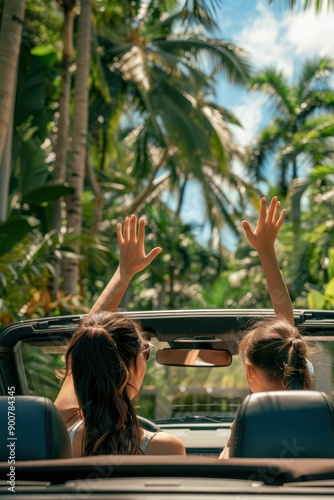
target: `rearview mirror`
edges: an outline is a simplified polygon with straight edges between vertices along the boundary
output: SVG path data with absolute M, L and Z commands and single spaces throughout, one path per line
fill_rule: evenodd
M 203 367 L 218 367 L 229 366 L 232 361 L 232 355 L 228 350 L 222 349 L 177 349 L 171 348 L 169 349 L 161 349 L 157 352 L 156 357 L 157 362 L 162 365 L 172 366 Z

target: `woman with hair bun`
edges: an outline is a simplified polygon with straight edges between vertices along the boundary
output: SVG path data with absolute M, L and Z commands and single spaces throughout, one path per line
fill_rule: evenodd
M 125 316 L 116 312 L 120 302 L 133 276 L 148 266 L 157 255 L 161 252 L 161 248 L 155 248 L 146 256 L 144 245 L 145 233 L 145 221 L 141 219 L 137 231 L 137 217 L 133 215 L 125 219 L 124 229 L 118 224 L 117 233 L 120 250 L 120 262 L 116 272 L 86 318 L 82 320 L 68 344 L 65 359 L 65 369 L 62 377 L 63 383 L 55 404 L 60 411 L 68 429 L 72 445 L 73 457 L 112 454 L 185 455 L 185 448 L 181 440 L 174 436 L 165 432 L 149 432 L 141 428 L 132 401 L 139 391 L 143 380 L 152 345 L 146 342 L 139 324 Z
M 311 376 L 313 372 L 313 368 L 308 358 L 308 348 L 306 342 L 296 327 L 282 317 L 277 317 L 258 322 L 245 336 L 239 345 L 239 353 L 244 364 L 249 387 L 252 392 L 261 392 L 275 390 L 288 390 L 311 389 Z
M 307 343 L 294 325 L 294 317 L 291 301 L 277 262 L 274 244 L 279 230 L 285 218 L 285 210 L 279 215 L 280 208 L 276 196 L 266 208 L 266 198 L 262 198 L 259 218 L 254 232 L 247 221 L 243 221 L 242 225 L 249 243 L 258 251 L 266 279 L 269 293 L 276 317 L 259 321 L 245 334 L 239 345 L 239 353 L 244 364 L 248 385 L 252 393 L 282 390 L 311 389 L 312 376 L 314 372 L 312 363 L 307 359 L 308 355 Z M 229 439 L 219 458 L 226 459 L 230 457 Z

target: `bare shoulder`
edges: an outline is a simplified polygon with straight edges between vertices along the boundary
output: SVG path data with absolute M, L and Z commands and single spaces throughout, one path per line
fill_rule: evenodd
M 146 454 L 153 455 L 186 455 L 185 448 L 181 440 L 177 437 L 173 435 L 163 431 L 155 434 L 147 448 Z

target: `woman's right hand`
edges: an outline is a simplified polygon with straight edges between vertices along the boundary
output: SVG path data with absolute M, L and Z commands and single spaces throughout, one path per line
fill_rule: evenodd
M 122 278 L 130 279 L 137 273 L 143 270 L 161 253 L 162 249 L 161 247 L 156 247 L 146 254 L 145 249 L 145 221 L 142 217 L 137 225 L 137 216 L 132 213 L 131 217 L 126 217 L 124 223 L 124 228 L 120 222 L 117 226 L 117 236 L 120 252 L 119 263 L 119 267 Z
M 273 248 L 279 230 L 285 218 L 286 212 L 284 208 L 280 215 L 280 203 L 275 195 L 272 199 L 267 210 L 265 196 L 261 200 L 261 205 L 260 212 L 256 227 L 254 231 L 251 228 L 250 224 L 246 221 L 242 221 L 242 226 L 249 243 L 255 249 L 260 253 L 269 249 Z

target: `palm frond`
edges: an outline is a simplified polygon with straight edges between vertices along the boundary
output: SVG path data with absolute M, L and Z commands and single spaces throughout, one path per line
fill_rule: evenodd
M 206 90 L 205 89 L 212 86 L 212 84 L 208 79 L 207 73 L 205 73 L 187 57 L 181 57 L 171 52 L 163 50 L 156 50 L 154 42 L 146 47 L 146 51 L 150 53 L 150 58 L 155 70 L 156 79 L 160 76 L 169 80 L 171 75 L 176 77 L 179 76 L 179 83 L 184 83 L 188 90 L 191 88 L 195 90 L 200 89 Z
M 178 34 L 165 40 L 158 40 L 154 42 L 157 48 L 172 52 L 177 55 L 181 54 L 195 60 L 199 60 L 199 57 L 203 57 L 218 70 L 218 69 L 224 72 L 230 82 L 242 84 L 246 84 L 251 73 L 251 67 L 248 58 L 247 52 L 242 48 L 224 40 L 214 39 L 207 38 L 203 36 L 185 36 L 182 34 Z
M 156 32 L 161 33 L 162 29 L 169 33 L 173 30 L 175 26 L 181 25 L 184 31 L 194 28 L 199 27 L 204 29 L 208 32 L 211 32 L 219 28 L 214 18 L 210 17 L 205 11 L 201 10 L 193 11 L 188 11 L 184 9 L 175 13 L 159 21 L 149 28 L 152 33 Z
M 212 32 L 220 28 L 215 19 L 217 19 L 217 15 L 214 1 L 202 0 L 187 0 L 182 12 L 183 14 L 183 23 L 185 26 L 186 31 L 190 28 L 197 26 L 203 29 L 203 28 L 208 32 Z
M 257 91 L 259 90 L 267 94 L 275 105 L 276 109 L 281 115 L 285 116 L 294 115 L 295 98 L 290 89 L 287 79 L 283 73 L 283 72 L 274 67 L 266 67 L 256 75 L 250 79 L 250 83 L 251 91 Z
M 331 76 L 334 72 L 334 62 L 332 58 L 328 56 L 316 56 L 307 60 L 304 65 L 296 85 L 297 91 L 300 101 L 306 100 L 310 93 L 315 90 L 314 86 L 316 85 L 317 87 L 321 84 L 328 85 Z M 327 90 L 326 88 L 322 90 Z
M 332 7 L 333 9 L 334 5 L 334 0 L 327 0 L 327 5 L 326 5 L 325 0 L 304 0 L 303 8 L 306 10 L 313 7 L 318 14 L 325 4 L 328 10 Z M 298 1 L 296 0 L 286 0 L 286 2 L 290 8 L 291 9 L 293 9 L 297 4 L 298 6 Z M 277 0 L 268 0 L 269 5 L 270 4 L 277 3 Z
M 326 91 L 327 90 L 315 92 L 315 91 L 309 88 L 308 94 L 304 96 L 304 102 L 301 102 L 300 107 L 296 109 L 297 114 L 297 123 L 304 123 L 307 118 L 311 115 L 315 114 L 319 111 L 324 111 L 328 113 L 334 112 L 334 92 L 330 90 Z
M 267 162 L 269 158 L 276 150 L 282 139 L 282 127 L 274 124 L 267 127 L 262 131 L 254 144 L 248 148 L 247 155 L 247 160 L 246 167 L 251 176 L 258 182 L 264 179 L 264 173 Z

